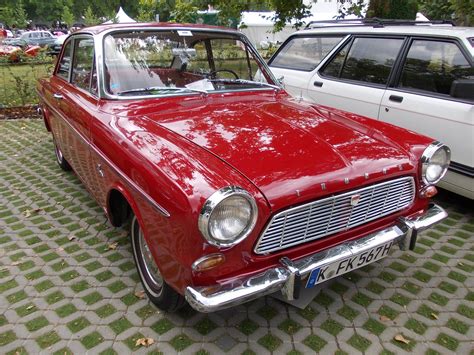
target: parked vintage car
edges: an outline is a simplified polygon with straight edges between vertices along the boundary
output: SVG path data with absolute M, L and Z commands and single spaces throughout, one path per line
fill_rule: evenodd
M 34 57 L 38 55 L 41 49 L 40 46 L 33 45 L 29 45 L 24 41 L 20 39 L 16 38 L 8 38 L 3 40 L 0 44 L 0 57 L 7 57 L 9 61 L 14 62 L 21 60 L 22 56 Z
M 160 308 L 171 311 L 180 307 L 185 299 L 198 311 L 209 312 L 233 306 L 279 290 L 290 300 L 298 297 L 301 287 L 308 288 L 383 258 L 396 244 L 402 249 L 415 248 L 417 233 L 447 217 L 446 212 L 428 199 L 437 192 L 434 186 L 447 170 L 451 154 L 446 146 L 427 137 L 384 123 L 339 110 L 317 106 L 293 98 L 282 89 L 248 39 L 238 31 L 218 27 L 158 23 L 105 25 L 83 29 L 71 35 L 65 42 L 52 77 L 38 81 L 37 89 L 46 127 L 52 134 L 58 165 L 65 170 L 72 168 L 105 212 L 113 226 L 130 225 L 132 250 L 143 286 L 150 299 Z
M 424 22 L 365 20 L 316 22 L 290 36 L 269 61 L 270 70 L 278 77 L 284 77 L 285 88 L 293 95 L 324 105 L 346 110 L 407 128 L 442 141 L 452 148 L 452 161 L 448 172 L 439 186 L 474 200 L 474 28 L 453 27 L 441 22 L 428 23 Z
M 43 47 L 49 46 L 54 44 L 56 39 L 57 38 L 50 33 L 52 32 L 46 31 L 28 31 L 23 33 L 20 37 L 20 39 L 24 40 L 29 45 L 37 45 Z

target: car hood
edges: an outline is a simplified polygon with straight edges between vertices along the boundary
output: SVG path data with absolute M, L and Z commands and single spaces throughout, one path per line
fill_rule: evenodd
M 409 152 L 375 128 L 362 124 L 341 112 L 315 106 L 286 97 L 282 99 L 270 94 L 257 96 L 244 95 L 238 98 L 222 96 L 188 100 L 182 100 L 171 108 L 163 107 L 154 113 L 145 113 L 148 119 L 185 138 L 218 157 L 250 180 L 266 197 L 272 209 L 276 210 L 292 204 L 313 199 L 317 197 L 358 187 L 395 176 L 413 173 L 416 167 Z

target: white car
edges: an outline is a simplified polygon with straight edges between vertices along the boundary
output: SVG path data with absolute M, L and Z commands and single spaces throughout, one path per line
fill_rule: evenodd
M 275 76 L 283 79 L 286 89 L 295 96 L 324 105 L 338 108 L 404 127 L 435 138 L 451 147 L 452 159 L 450 169 L 439 186 L 474 200 L 474 28 L 468 28 L 433 25 L 409 25 L 363 24 L 348 26 L 344 23 L 338 26 L 310 27 L 290 35 L 268 63 Z

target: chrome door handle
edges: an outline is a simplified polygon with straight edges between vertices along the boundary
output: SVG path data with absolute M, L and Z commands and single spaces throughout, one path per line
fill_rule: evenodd
M 62 95 L 58 93 L 54 93 L 53 96 L 55 99 L 61 100 L 63 99 L 63 95 Z

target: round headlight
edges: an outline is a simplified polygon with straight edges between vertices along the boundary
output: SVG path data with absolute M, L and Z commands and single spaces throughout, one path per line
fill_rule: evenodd
M 435 142 L 428 146 L 425 150 L 423 154 L 421 159 L 422 165 L 422 178 L 424 183 L 428 185 L 433 185 L 440 181 L 445 174 L 449 166 L 451 153 L 449 148 L 441 143 Z
M 251 195 L 246 191 L 238 187 L 230 186 L 219 190 L 212 195 L 205 203 L 200 214 L 198 223 L 199 229 L 204 237 L 210 244 L 222 247 L 226 247 L 234 245 L 241 241 L 250 234 L 255 225 L 257 217 L 257 210 L 255 201 Z

